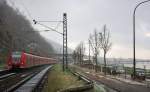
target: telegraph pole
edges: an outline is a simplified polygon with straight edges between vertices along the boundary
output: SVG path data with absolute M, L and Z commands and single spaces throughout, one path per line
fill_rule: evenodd
M 63 69 L 64 71 L 66 67 L 67 70 L 68 66 L 68 54 L 67 47 L 68 49 L 67 44 L 67 14 L 65 12 L 63 15 Z
M 67 42 L 67 38 L 68 40 L 67 35 L 67 14 L 65 13 L 63 13 L 63 21 L 39 21 L 33 20 L 34 24 L 38 24 L 46 28 L 51 29 L 49 30 L 44 30 L 47 31 L 53 31 L 58 33 L 62 35 L 63 37 L 63 64 L 62 67 L 64 72 L 66 67 L 67 70 L 68 66 L 68 52 L 67 47 L 68 49 Z M 41 22 L 59 22 L 63 23 L 63 33 L 60 32 L 50 27 L 40 23 Z
M 89 41 L 89 63 L 91 59 L 90 52 L 90 39 Z
M 97 64 L 98 66 L 97 57 L 97 51 L 98 53 L 97 48 L 97 44 L 98 46 L 97 41 L 97 32 L 95 30 L 95 64 L 96 62 L 95 70 L 97 73 Z

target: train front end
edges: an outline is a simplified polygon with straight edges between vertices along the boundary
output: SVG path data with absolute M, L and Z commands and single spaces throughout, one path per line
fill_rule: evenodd
M 21 56 L 21 52 L 13 52 L 12 55 L 12 68 L 19 68 L 20 66 Z
M 8 67 L 9 69 L 22 68 L 22 53 L 20 52 L 12 52 L 12 53 L 9 58 L 8 65 Z

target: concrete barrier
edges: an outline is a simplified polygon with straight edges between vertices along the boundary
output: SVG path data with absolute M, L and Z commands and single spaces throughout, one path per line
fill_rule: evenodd
M 59 92 L 80 92 L 88 90 L 93 88 L 93 84 L 90 84 L 81 86 L 78 87 L 70 88 L 58 91 Z
M 33 92 L 39 84 L 41 80 L 42 80 L 44 76 L 52 66 L 50 66 L 46 68 L 40 72 L 28 81 L 20 87 L 13 92 Z

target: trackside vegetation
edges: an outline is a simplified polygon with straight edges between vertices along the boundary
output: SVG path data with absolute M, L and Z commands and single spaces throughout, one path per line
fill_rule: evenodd
M 67 70 L 64 72 L 63 73 L 62 68 L 60 64 L 56 64 L 58 65 L 53 66 L 52 70 L 49 71 L 48 80 L 44 87 L 44 88 L 43 92 L 57 92 L 64 89 L 76 87 L 84 85 L 85 83 L 84 81 L 80 80 L 75 76 L 71 73 L 69 72 L 71 71 Z

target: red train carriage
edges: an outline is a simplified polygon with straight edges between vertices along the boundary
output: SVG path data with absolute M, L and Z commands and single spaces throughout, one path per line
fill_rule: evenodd
M 56 59 L 44 57 L 42 57 L 30 54 L 23 52 L 12 52 L 11 56 L 10 54 L 9 56 L 7 64 L 8 68 L 8 69 L 17 68 L 25 68 L 41 65 L 48 64 L 52 64 L 56 63 Z

